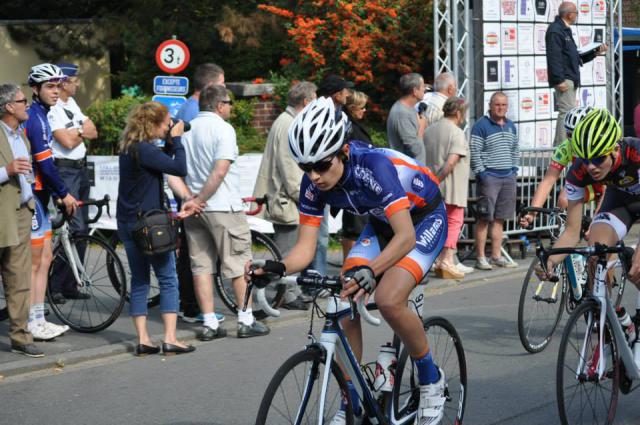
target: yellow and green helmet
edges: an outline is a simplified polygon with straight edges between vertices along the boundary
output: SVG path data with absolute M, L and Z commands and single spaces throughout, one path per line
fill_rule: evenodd
M 573 153 L 577 158 L 590 159 L 604 156 L 612 152 L 621 138 L 622 132 L 620 126 L 615 118 L 605 109 L 594 109 L 579 121 L 572 135 L 571 144 Z

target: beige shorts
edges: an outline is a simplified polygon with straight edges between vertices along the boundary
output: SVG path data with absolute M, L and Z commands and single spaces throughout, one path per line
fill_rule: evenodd
M 221 267 L 220 271 L 224 278 L 235 278 L 243 275 L 246 262 L 252 259 L 251 248 L 251 238 L 250 229 L 245 215 L 242 211 L 238 213 L 228 212 L 205 212 L 196 217 L 192 216 L 185 219 L 185 228 L 191 263 L 191 268 L 193 275 L 202 275 L 213 274 L 217 269 L 217 261 L 220 256 Z

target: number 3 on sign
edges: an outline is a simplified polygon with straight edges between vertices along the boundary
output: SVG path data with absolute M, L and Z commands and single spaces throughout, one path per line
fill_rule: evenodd
M 174 74 L 184 70 L 188 65 L 190 58 L 190 53 L 188 47 L 183 42 L 171 39 L 173 40 L 167 40 L 160 44 L 156 51 L 156 63 L 165 72 Z

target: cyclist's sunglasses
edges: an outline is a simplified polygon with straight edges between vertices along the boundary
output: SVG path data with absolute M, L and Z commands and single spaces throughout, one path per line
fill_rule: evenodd
M 598 167 L 602 165 L 610 155 L 611 154 L 607 154 L 607 155 L 589 159 L 582 159 L 583 164 L 587 167 L 590 163 L 591 164 L 596 167 Z
M 333 155 L 324 160 L 313 163 L 299 163 L 298 165 L 301 170 L 307 173 L 314 171 L 318 173 L 323 173 L 327 171 L 331 168 L 333 159 L 336 155 Z

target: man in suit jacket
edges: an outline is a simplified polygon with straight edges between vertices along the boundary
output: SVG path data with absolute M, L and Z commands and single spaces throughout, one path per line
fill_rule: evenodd
M 27 107 L 27 98 L 17 85 L 3 84 L 0 88 L 0 268 L 10 322 L 10 335 L 12 351 L 32 357 L 43 357 L 44 353 L 34 345 L 32 336 L 27 327 L 27 322 L 29 314 L 31 278 L 31 249 L 30 240 L 32 215 L 35 207 L 31 185 L 33 178 L 30 156 L 29 145 L 19 125 L 28 119 Z

